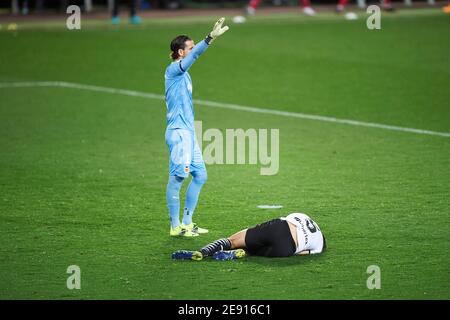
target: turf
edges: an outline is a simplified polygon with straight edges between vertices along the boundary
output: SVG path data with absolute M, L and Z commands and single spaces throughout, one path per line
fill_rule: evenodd
M 211 232 L 195 239 L 169 239 L 165 192 L 168 156 L 164 138 L 166 108 L 163 101 L 60 87 L 0 88 L 0 245 L 0 299 L 450 299 L 449 220 L 450 142 L 449 138 L 197 106 L 196 118 L 203 121 L 203 128 L 265 128 L 280 129 L 280 170 L 276 176 L 260 176 L 258 165 L 208 165 L 209 179 L 202 192 L 194 220 Z M 364 19 L 352 23 L 339 19 L 257 19 L 246 25 L 235 25 L 204 54 L 191 70 L 195 98 L 244 105 L 358 120 L 450 133 L 450 60 L 449 18 L 437 10 L 425 14 L 410 15 L 392 14 L 382 22 L 382 31 L 367 31 Z M 77 32 L 55 28 L 0 31 L 0 81 L 64 81 L 164 94 L 163 74 L 168 61 L 168 42 L 177 34 L 186 33 L 199 40 L 209 31 L 211 21 L 181 20 L 150 23 L 138 28 L 92 26 Z M 318 223 L 327 237 L 329 251 L 317 256 L 274 259 L 251 257 L 237 261 L 172 262 L 170 252 L 179 249 L 196 249 L 206 243 L 252 225 L 294 211 L 308 212 Z M 81 269 L 81 290 L 66 289 L 67 266 L 78 265 Z M 381 290 L 369 290 L 366 284 L 370 264 L 381 268 Z M 282 210 L 258 210 L 258 204 L 283 204 Z

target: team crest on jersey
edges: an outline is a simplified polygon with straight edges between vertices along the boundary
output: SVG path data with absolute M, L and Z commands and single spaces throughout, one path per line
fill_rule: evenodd
M 185 166 L 184 168 L 184 172 L 187 173 L 189 173 L 190 169 L 189 171 L 189 166 Z

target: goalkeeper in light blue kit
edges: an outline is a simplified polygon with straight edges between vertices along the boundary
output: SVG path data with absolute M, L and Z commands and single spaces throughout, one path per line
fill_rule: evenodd
M 165 139 L 169 149 L 169 180 L 167 186 L 166 195 L 171 225 L 170 230 L 170 236 L 195 237 L 202 233 L 208 233 L 207 229 L 198 227 L 191 219 L 196 207 L 200 191 L 207 178 L 207 174 L 201 151 L 196 140 L 194 122 L 194 111 L 192 99 L 192 82 L 188 70 L 199 57 L 216 38 L 228 30 L 228 26 L 222 26 L 225 19 L 221 18 L 216 23 L 213 29 L 206 38 L 194 46 L 193 40 L 184 35 L 177 36 L 171 43 L 171 57 L 173 61 L 167 68 L 165 74 L 165 97 L 167 108 L 167 127 L 165 135 Z M 182 184 L 189 174 L 193 176 L 187 190 L 182 224 L 180 220 L 180 202 L 179 195 Z

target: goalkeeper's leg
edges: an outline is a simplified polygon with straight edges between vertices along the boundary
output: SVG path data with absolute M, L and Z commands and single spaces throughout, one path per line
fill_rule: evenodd
M 184 225 L 190 225 L 192 222 L 192 217 L 195 211 L 197 205 L 200 192 L 203 186 L 207 180 L 207 174 L 205 170 L 198 171 L 192 172 L 192 180 L 189 185 L 186 194 L 186 199 L 184 211 L 183 222 Z
M 166 190 L 166 196 L 169 213 L 169 216 L 171 224 L 171 228 L 174 229 L 180 225 L 179 214 L 180 205 L 179 196 L 180 191 L 184 178 L 177 176 L 169 176 L 169 178 Z

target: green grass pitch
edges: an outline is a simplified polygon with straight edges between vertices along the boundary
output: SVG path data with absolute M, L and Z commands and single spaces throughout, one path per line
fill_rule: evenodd
M 168 236 L 169 226 L 165 198 L 168 154 L 164 139 L 166 107 L 161 100 L 57 87 L 0 88 L 0 299 L 450 299 L 449 235 L 450 138 L 214 108 L 196 105 L 196 117 L 206 128 L 280 128 L 280 170 L 276 176 L 260 176 L 258 165 L 208 165 L 209 179 L 202 192 L 194 220 L 211 232 L 195 239 L 173 239 Z M 381 31 L 368 31 L 364 19 L 351 22 L 325 15 L 316 21 L 294 16 L 257 18 L 245 25 L 230 25 L 230 31 L 214 43 L 191 69 L 195 98 L 219 102 L 290 111 L 450 133 L 450 32 L 450 18 L 436 9 L 407 15 L 400 12 L 385 16 Z M 217 17 L 146 21 L 142 27 L 112 27 L 87 22 L 81 31 L 67 31 L 63 27 L 34 25 L 14 31 L 0 30 L 0 81 L 63 81 L 163 94 L 170 39 L 183 32 L 198 40 L 205 36 Z M 170 252 L 179 249 L 195 249 L 215 239 L 272 218 L 298 211 L 310 214 L 326 233 L 329 250 L 318 256 L 275 259 L 252 257 L 237 261 L 172 262 Z M 78 265 L 81 269 L 81 290 L 67 290 L 67 266 Z M 381 267 L 381 290 L 369 290 L 366 285 L 369 265 Z M 257 204 L 284 204 L 282 210 L 260 210 Z

